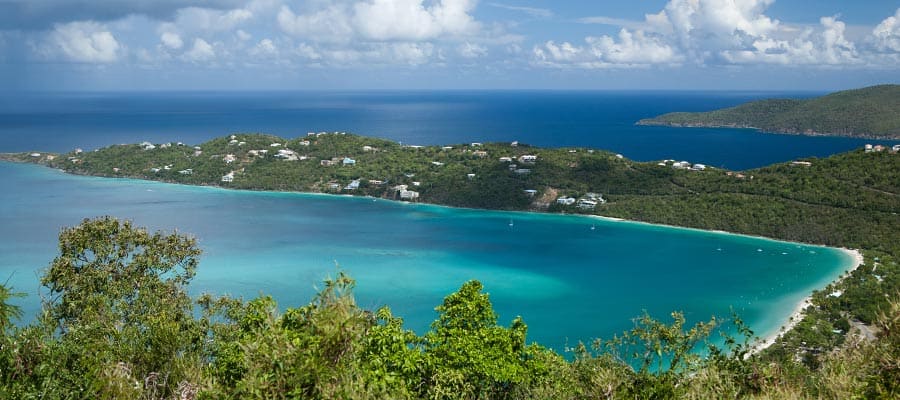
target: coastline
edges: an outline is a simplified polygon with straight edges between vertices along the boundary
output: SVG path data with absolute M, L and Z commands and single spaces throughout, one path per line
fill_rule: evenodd
M 243 189 L 231 188 L 219 185 L 201 185 L 146 179 L 135 177 L 123 176 L 119 177 L 73 173 L 59 168 L 55 168 L 45 164 L 5 159 L 0 159 L 0 162 L 7 162 L 19 164 L 29 164 L 50 169 L 69 175 L 93 178 L 106 178 L 130 180 L 139 182 L 156 183 L 227 192 L 241 192 L 267 194 L 284 194 L 306 196 L 352 199 L 381 200 L 405 206 L 419 206 L 466 210 L 548 216 L 580 217 L 590 219 L 597 219 L 603 221 L 642 225 L 652 227 L 692 231 L 700 233 L 737 236 L 782 243 L 787 243 L 818 247 L 842 251 L 853 261 L 844 272 L 828 283 L 815 289 L 822 289 L 833 283 L 840 282 L 863 264 L 863 256 L 859 250 L 839 247 L 833 247 L 817 243 L 798 242 L 762 236 L 711 229 L 706 229 L 625 219 L 594 214 L 579 214 L 557 213 L 535 210 L 502 210 L 461 207 L 425 202 L 410 202 L 393 199 L 377 198 L 352 195 L 321 192 L 315 192 Z M 748 356 L 759 353 L 772 345 L 785 334 L 793 329 L 802 319 L 806 308 L 812 305 L 810 293 L 795 305 L 790 315 L 786 317 L 786 322 L 778 328 L 753 342 Z
M 807 295 L 796 305 L 784 324 L 774 332 L 759 338 L 753 343 L 750 350 L 745 357 L 749 357 L 759 353 L 776 343 L 782 336 L 794 329 L 799 322 L 803 319 L 805 311 L 808 307 L 812 306 L 812 295 Z M 837 248 L 853 259 L 853 263 L 847 271 L 831 282 L 832 284 L 841 282 L 862 265 L 864 261 L 864 257 L 858 249 Z
M 637 121 L 634 125 L 641 126 L 663 127 L 676 128 L 696 128 L 719 129 L 729 129 L 750 130 L 765 134 L 815 137 L 826 137 L 847 138 L 862 139 L 878 141 L 893 142 L 900 141 L 900 136 L 896 135 L 851 134 L 819 132 L 811 132 L 790 130 L 768 129 L 751 126 L 746 126 L 726 124 L 684 123 L 658 122 L 651 119 Z

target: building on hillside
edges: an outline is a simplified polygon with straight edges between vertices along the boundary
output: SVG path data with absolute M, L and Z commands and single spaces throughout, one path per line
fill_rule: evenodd
M 404 191 L 400 191 L 400 196 L 401 200 L 406 200 L 410 201 L 415 200 L 419 198 L 419 192 L 407 190 L 402 190 Z

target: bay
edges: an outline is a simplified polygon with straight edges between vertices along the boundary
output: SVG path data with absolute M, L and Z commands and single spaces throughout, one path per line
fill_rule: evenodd
M 43 151 L 66 152 L 78 147 L 87 150 L 119 143 L 180 141 L 193 144 L 236 132 L 262 132 L 288 137 L 304 136 L 308 131 L 345 131 L 419 145 L 446 145 L 470 142 L 514 141 L 545 147 L 581 146 L 610 150 L 640 161 L 678 159 L 732 169 L 748 169 L 809 156 L 822 157 L 875 143 L 890 144 L 894 142 L 846 138 L 779 135 L 760 133 L 753 130 L 651 127 L 635 126 L 637 120 L 673 111 L 703 111 L 732 106 L 760 98 L 781 97 L 803 98 L 823 94 L 808 92 L 523 91 L 460 91 L 270 92 L 59 92 L 0 94 L 0 152 Z
M 373 309 L 387 304 L 413 329 L 421 333 L 436 316 L 433 308 L 468 279 L 482 280 L 504 325 L 520 314 L 529 326 L 529 339 L 559 350 L 583 340 L 607 336 L 632 327 L 631 319 L 645 310 L 660 319 L 679 309 L 693 322 L 737 311 L 759 335 L 776 331 L 802 298 L 834 279 L 852 263 L 850 257 L 840 250 L 750 237 L 575 216 L 471 210 L 361 198 L 305 194 L 248 192 L 141 181 L 75 176 L 39 166 L 0 162 L 0 172 L 7 189 L 0 192 L 0 277 L 29 296 L 21 301 L 29 320 L 39 310 L 38 283 L 40 272 L 55 256 L 59 227 L 76 225 L 85 217 L 109 215 L 133 220 L 138 226 L 194 234 L 204 252 L 191 293 L 231 294 L 248 298 L 264 293 L 273 295 L 282 307 L 306 305 L 324 278 L 345 270 L 358 281 L 357 298 L 361 306 Z

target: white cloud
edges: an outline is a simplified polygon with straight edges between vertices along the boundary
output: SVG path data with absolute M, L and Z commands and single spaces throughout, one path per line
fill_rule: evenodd
M 301 57 L 305 59 L 312 60 L 318 60 L 322 59 L 322 55 L 312 46 L 305 43 L 300 43 L 296 49 L 296 53 Z
M 552 18 L 554 14 L 550 9 L 532 7 L 522 6 L 517 6 L 499 3 L 488 3 L 492 6 L 498 8 L 514 11 L 522 12 L 536 18 Z
M 277 16 L 278 24 L 283 31 L 291 35 L 316 39 L 320 41 L 348 41 L 355 37 L 369 41 L 424 41 L 475 34 L 481 26 L 470 13 L 475 7 L 475 0 L 440 0 L 426 6 L 425 0 L 368 0 L 352 3 L 340 2 L 329 4 L 326 8 L 296 15 L 289 6 L 283 6 Z
M 252 39 L 252 35 L 243 30 L 237 30 L 236 33 L 236 37 L 241 41 L 247 41 L 251 39 Z
M 873 29 L 872 34 L 878 50 L 884 52 L 900 52 L 900 8 L 898 8 L 895 15 L 888 17 L 880 23 Z
M 861 52 L 857 45 L 846 37 L 847 25 L 836 17 L 821 17 L 818 25 L 802 27 L 792 26 L 766 15 L 765 11 L 775 0 L 670 0 L 659 13 L 645 15 L 644 21 L 634 21 L 605 17 L 584 17 L 578 22 L 623 26 L 616 38 L 609 35 L 585 38 L 585 47 L 570 45 L 569 52 L 549 41 L 534 48 L 534 59 L 537 64 L 555 66 L 567 64 L 588 68 L 628 67 L 636 65 L 665 65 L 691 63 L 700 65 L 715 64 L 762 64 L 842 66 L 871 64 L 877 60 Z M 883 51 L 900 51 L 900 9 L 898 14 L 885 20 L 872 32 L 879 47 Z
M 269 57 L 278 55 L 278 50 L 274 43 L 271 39 L 266 38 L 259 41 L 250 52 L 255 55 L 260 56 L 269 56 Z
M 178 10 L 174 21 L 174 25 L 187 32 L 205 32 L 228 31 L 233 30 L 235 27 L 252 18 L 253 14 L 251 11 L 241 8 L 224 11 L 197 7 L 182 8 Z
M 487 55 L 488 51 L 486 47 L 481 45 L 468 42 L 465 42 L 457 47 L 457 51 L 459 55 L 465 58 L 478 58 Z
M 196 62 L 201 62 L 214 60 L 217 57 L 213 46 L 203 39 L 199 38 L 196 38 L 191 49 L 184 53 L 184 58 L 189 61 Z
M 161 43 L 168 48 L 174 50 L 180 49 L 183 45 L 183 42 L 180 36 L 176 33 L 169 32 L 165 32 L 161 34 L 160 39 Z
M 324 9 L 304 14 L 297 15 L 287 6 L 282 6 L 277 16 L 278 25 L 283 32 L 294 36 L 311 38 L 323 41 L 347 42 L 354 33 L 354 29 L 350 24 L 346 5 L 340 4 L 332 4 Z
M 609 36 L 596 37 L 589 37 L 585 40 L 591 47 L 591 52 L 596 59 L 615 64 L 655 64 L 680 62 L 682 58 L 671 46 L 662 42 L 661 38 L 655 35 L 648 35 L 643 31 L 639 30 L 632 32 L 622 28 L 616 40 Z
M 57 54 L 71 61 L 91 63 L 108 63 L 116 61 L 119 57 L 122 47 L 111 32 L 103 25 L 90 21 L 81 21 L 55 25 L 49 36 L 50 54 Z

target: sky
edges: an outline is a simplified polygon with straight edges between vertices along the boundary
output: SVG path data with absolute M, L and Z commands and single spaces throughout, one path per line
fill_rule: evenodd
M 639 0 L 619 1 L 603 0 L 119 0 L 0 0 L 0 91 L 231 90 L 500 89 L 697 90 L 836 90 L 882 83 L 900 83 L 900 0 Z

